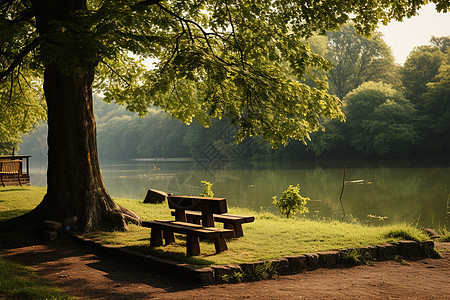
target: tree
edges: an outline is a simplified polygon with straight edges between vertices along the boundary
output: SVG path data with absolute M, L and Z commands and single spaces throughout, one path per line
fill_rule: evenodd
M 407 153 L 408 151 L 418 138 L 413 126 L 416 116 L 416 112 L 409 100 L 405 99 L 401 93 L 394 90 L 391 86 L 382 83 L 366 82 L 346 96 L 344 100 L 344 108 L 347 118 L 347 124 L 351 129 L 351 133 L 350 142 L 354 149 L 366 156 L 377 155 L 386 155 L 400 153 Z
M 439 69 L 439 71 L 433 82 L 428 83 L 428 89 L 423 98 L 424 111 L 427 127 L 426 141 L 429 149 L 435 152 L 446 153 L 450 150 L 450 67 L 450 53 L 448 52 L 444 61 Z
M 342 99 L 352 90 L 360 86 L 363 82 L 372 81 L 381 81 L 387 83 L 392 83 L 396 81 L 395 71 L 397 68 L 394 62 L 394 58 L 389 47 L 382 38 L 381 33 L 377 32 L 373 33 L 369 38 L 359 35 L 352 24 L 346 24 L 336 31 L 332 31 L 328 33 L 328 51 L 326 56 L 330 61 L 333 66 L 329 72 L 328 77 L 330 85 L 330 91 Z
M 450 45 L 450 36 L 437 37 L 433 36 L 432 37 L 430 41 L 432 44 L 438 47 L 439 47 L 442 52 L 447 53 L 449 49 Z
M 439 47 L 433 46 L 420 46 L 413 49 L 408 56 L 401 70 L 401 79 L 405 92 L 405 97 L 411 101 L 418 109 L 422 108 L 421 97 L 427 90 L 427 84 L 432 81 L 438 73 L 439 68 L 444 58 L 444 54 Z
M 18 146 L 21 142 L 20 135 L 31 130 L 38 122 L 46 117 L 45 101 L 43 95 L 42 90 L 36 82 L 30 82 L 27 78 L 31 75 L 25 73 L 30 71 L 25 68 L 17 68 L 16 72 L 11 73 L 8 80 L 0 81 L 0 154 L 10 154 L 14 147 L 18 151 Z
M 97 157 L 95 123 L 92 106 L 92 89 L 105 90 L 106 100 L 126 105 L 129 110 L 145 115 L 149 105 L 159 106 L 186 123 L 194 119 L 207 126 L 213 117 L 229 117 L 238 128 L 236 139 L 240 140 L 246 136 L 260 134 L 276 145 L 287 142 L 290 138 L 308 140 L 308 133 L 319 128 L 319 116 L 342 118 L 337 98 L 326 94 L 326 84 L 319 81 L 315 89 L 298 82 L 312 67 L 328 67 L 326 60 L 310 51 L 301 41 L 317 32 L 325 33 L 348 21 L 351 13 L 358 31 L 368 33 L 375 28 L 379 20 L 386 22 L 392 18 L 400 20 L 415 14 L 418 8 L 429 1 L 416 1 L 401 5 L 384 0 L 367 3 L 358 1 L 344 2 L 327 1 L 313 2 L 277 0 L 210 1 L 106 0 L 0 0 L 0 51 L 1 59 L 0 82 L 5 83 L 20 67 L 37 73 L 29 77 L 43 83 L 48 113 L 48 151 L 47 194 L 37 208 L 19 220 L 9 221 L 9 225 L 35 222 L 44 218 L 58 220 L 73 216 L 78 216 L 78 231 L 87 231 L 101 224 L 124 228 L 126 220 L 140 221 L 138 216 L 114 203 L 104 187 Z M 140 62 L 144 57 L 155 60 L 155 69 L 149 70 Z M 445 1 L 433 0 L 440 11 L 447 11 L 449 4 Z

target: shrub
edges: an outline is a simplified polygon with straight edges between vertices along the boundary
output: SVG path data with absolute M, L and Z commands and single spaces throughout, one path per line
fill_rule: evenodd
M 201 181 L 201 182 L 204 186 L 203 193 L 200 194 L 201 197 L 214 197 L 214 194 L 212 188 L 211 188 L 213 184 L 207 181 Z
M 299 194 L 300 189 L 298 184 L 297 186 L 290 185 L 283 193 L 283 196 L 278 201 L 276 196 L 273 197 L 273 204 L 278 207 L 282 215 L 285 215 L 288 219 L 291 215 L 295 215 L 297 213 L 307 213 L 310 211 L 306 207 L 306 203 L 311 199 L 303 197 Z

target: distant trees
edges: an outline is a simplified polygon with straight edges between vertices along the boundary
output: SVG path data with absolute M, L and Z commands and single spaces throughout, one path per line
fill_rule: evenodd
M 448 153 L 450 150 L 450 52 L 447 52 L 444 60 L 439 69 L 438 73 L 433 80 L 427 84 L 428 89 L 423 95 L 423 109 L 426 127 L 427 131 L 424 135 L 424 142 L 430 145 L 428 151 L 443 153 Z
M 366 156 L 373 155 L 382 155 L 400 153 L 408 153 L 418 138 L 414 130 L 414 122 L 416 118 L 416 111 L 408 100 L 399 92 L 395 90 L 390 86 L 382 83 L 366 82 L 350 93 L 345 98 L 344 110 L 347 116 L 347 126 L 351 127 L 350 144 L 355 150 Z
M 338 96 L 341 100 L 351 91 L 367 81 L 381 81 L 393 83 L 396 79 L 395 75 L 397 70 L 392 53 L 389 47 L 382 38 L 381 33 L 375 32 L 368 38 L 359 35 L 353 25 L 350 23 L 341 27 L 340 30 L 333 31 L 328 33 L 328 50 L 326 56 L 333 66 L 327 75 L 329 80 L 330 88 L 330 92 Z
M 433 80 L 437 74 L 445 56 L 438 46 L 421 46 L 413 49 L 401 69 L 401 80 L 405 95 L 413 104 L 421 106 L 422 95 L 427 91 L 427 84 Z

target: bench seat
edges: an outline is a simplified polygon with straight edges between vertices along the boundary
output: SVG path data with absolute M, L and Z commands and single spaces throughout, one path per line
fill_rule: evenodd
M 0 161 L 0 180 L 3 187 L 5 187 L 5 184 L 3 180 L 3 175 L 17 175 L 18 183 L 19 181 L 20 186 L 22 186 L 21 179 L 20 181 L 22 166 L 22 161 L 18 160 L 8 160 L 4 161 Z
M 186 241 L 187 253 L 188 256 L 200 255 L 200 249 L 199 238 L 211 240 L 214 242 L 215 248 L 217 253 L 227 250 L 226 238 L 230 238 L 234 236 L 234 231 L 230 229 L 223 229 L 211 227 L 206 227 L 196 224 L 178 221 L 160 220 L 156 220 L 152 221 L 142 221 L 141 226 L 151 228 L 151 233 L 150 246 L 153 247 L 163 246 L 163 237 L 166 245 L 174 242 L 174 232 L 186 235 L 187 237 Z
M 254 221 L 254 216 L 247 216 L 224 213 L 225 214 L 213 214 L 214 220 L 215 222 L 219 222 L 224 223 L 224 228 L 228 229 L 232 229 L 234 232 L 234 237 L 242 237 L 243 233 L 242 224 L 245 223 L 249 223 Z M 185 211 L 186 217 L 188 222 L 192 223 L 199 224 L 202 217 L 202 213 L 197 211 L 190 211 Z M 175 217 L 175 210 L 170 213 Z

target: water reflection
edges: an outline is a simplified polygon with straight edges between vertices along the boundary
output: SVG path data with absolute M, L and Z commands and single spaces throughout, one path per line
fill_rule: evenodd
M 201 180 L 207 180 L 214 183 L 213 189 L 216 195 L 226 198 L 230 206 L 246 207 L 258 210 L 278 211 L 272 204 L 272 196 L 279 195 L 291 184 L 299 184 L 302 196 L 310 197 L 312 201 L 307 204 L 312 216 L 315 212 L 320 217 L 340 219 L 343 213 L 338 199 L 342 186 L 343 162 L 320 163 L 304 162 L 234 162 L 227 165 L 225 169 L 206 172 L 197 163 L 190 161 L 177 162 L 171 161 L 128 161 L 102 161 L 101 168 L 105 184 L 112 197 L 123 197 L 143 200 L 148 188 L 158 189 L 177 194 L 198 195 L 202 190 Z M 387 163 L 361 162 L 347 163 L 346 176 L 347 183 L 344 190 L 343 201 L 345 212 L 363 222 L 373 224 L 384 224 L 394 222 L 405 222 L 438 228 L 448 225 L 447 214 L 447 201 L 449 197 L 450 173 L 450 164 L 441 165 L 442 162 L 416 162 Z M 32 185 L 45 186 L 46 163 L 32 162 L 31 171 Z M 368 215 L 389 217 L 385 220 L 370 219 Z

